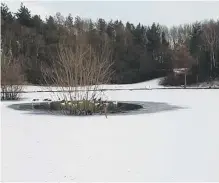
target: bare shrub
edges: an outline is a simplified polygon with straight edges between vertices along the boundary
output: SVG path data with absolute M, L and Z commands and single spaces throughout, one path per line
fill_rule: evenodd
M 16 100 L 20 98 L 20 95 L 23 89 L 22 85 L 24 80 L 24 78 L 21 71 L 21 65 L 19 62 L 19 60 L 14 59 L 12 55 L 13 54 L 5 54 L 4 52 L 2 53 L 1 54 L 1 100 Z
M 177 45 L 173 53 L 173 67 L 176 68 L 191 68 L 194 63 L 195 65 L 195 61 L 194 59 L 191 55 L 188 48 L 184 45 Z
M 176 44 L 174 49 L 172 53 L 172 72 L 168 74 L 166 78 L 160 83 L 163 85 L 169 85 L 171 86 L 184 85 L 185 88 L 187 84 L 191 84 L 197 80 L 194 80 L 194 74 L 192 71 L 196 66 L 196 61 L 191 55 L 186 45 L 180 44 Z
M 64 108 L 70 114 L 74 114 L 81 113 L 81 107 L 76 107 L 82 105 L 79 103 L 83 103 L 83 109 L 85 112 L 89 110 L 95 110 L 90 104 L 95 105 L 95 102 L 97 102 L 99 97 L 104 94 L 99 85 L 108 83 L 111 78 L 112 73 L 111 68 L 112 63 L 110 50 L 108 46 L 107 41 L 102 46 L 101 50 L 95 50 L 88 42 L 85 36 L 81 35 L 77 35 L 76 39 L 75 38 L 70 45 L 68 39 L 68 45 L 64 40 L 63 43 L 58 45 L 58 60 L 54 60 L 52 64 L 49 68 L 43 70 L 42 74 L 43 73 L 45 81 L 48 85 L 50 84 L 59 88 L 62 92 L 55 92 L 56 99 L 63 100 L 63 106 L 69 106 Z M 54 90 L 53 87 L 49 87 L 50 91 Z M 68 105 L 70 102 L 72 105 Z

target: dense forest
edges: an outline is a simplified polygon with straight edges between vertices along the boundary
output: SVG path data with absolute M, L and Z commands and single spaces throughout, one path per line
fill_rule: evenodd
M 48 16 L 44 22 L 39 15 L 32 15 L 28 8 L 22 4 L 16 13 L 12 13 L 9 9 L 6 4 L 1 4 L 1 53 L 2 67 L 9 57 L 13 65 L 10 70 L 11 74 L 8 80 L 12 80 L 19 75 L 23 77 L 26 83 L 33 84 L 45 84 L 42 73 L 42 69 L 49 68 L 55 62 L 58 57 L 57 46 L 64 44 L 70 46 L 75 46 L 70 42 L 79 36 L 86 37 L 88 41 L 86 43 L 92 45 L 97 52 L 101 52 L 106 45 L 111 54 L 113 75 L 108 82 L 118 84 L 139 82 L 159 77 L 168 76 L 163 84 L 178 85 L 183 83 L 183 77 L 176 77 L 173 73 L 173 68 L 189 68 L 188 83 L 193 83 L 200 82 L 215 78 L 219 76 L 219 20 L 210 20 L 177 26 L 169 28 L 158 23 L 154 23 L 151 25 L 141 25 L 143 24 L 134 25 L 130 22 L 123 22 L 119 20 L 112 20 L 108 22 L 101 18 L 94 22 L 90 19 L 83 19 L 79 17 L 72 17 L 70 13 L 66 18 L 59 13 L 54 16 Z

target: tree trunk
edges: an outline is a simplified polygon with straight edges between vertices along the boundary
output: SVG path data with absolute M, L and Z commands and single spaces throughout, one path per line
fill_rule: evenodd
M 211 55 L 210 69 L 210 78 L 212 76 L 213 72 L 214 58 L 214 54 L 212 50 L 210 55 Z
M 215 54 L 213 50 L 212 54 L 213 66 L 214 68 L 216 65 Z

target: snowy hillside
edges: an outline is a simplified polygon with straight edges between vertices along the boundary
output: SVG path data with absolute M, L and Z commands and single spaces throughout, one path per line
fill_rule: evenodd
M 105 92 L 109 99 L 114 100 L 121 100 L 164 102 L 182 107 L 182 109 L 171 111 L 156 113 L 136 115 L 110 115 L 107 119 L 103 116 L 76 117 L 36 114 L 26 111 L 19 111 L 8 108 L 8 105 L 16 103 L 30 101 L 34 98 L 48 98 L 50 93 L 26 93 L 23 95 L 24 101 L 5 102 L 1 102 L 2 138 L 2 181 L 19 181 L 23 182 L 28 181 L 127 181 L 219 181 L 218 171 L 219 173 L 219 122 L 218 118 L 219 90 L 181 90 L 176 90 L 110 91 Z M 153 81 L 135 84 L 132 85 L 133 88 L 144 87 L 158 87 L 158 79 Z M 123 88 L 130 87 L 130 85 L 118 85 L 113 87 Z
M 133 84 L 128 84 L 118 85 L 114 84 L 108 85 L 103 85 L 99 87 L 102 89 L 107 89 L 112 90 L 117 89 L 115 90 L 126 89 L 143 89 L 160 88 L 164 88 L 164 86 L 159 85 L 159 83 L 162 78 L 157 78 L 159 79 L 154 79 L 152 80 L 139 83 Z M 36 86 L 30 86 L 26 85 L 25 87 L 24 85 L 24 91 L 30 92 L 39 91 L 47 91 L 49 90 L 48 87 Z M 61 90 L 61 88 L 57 87 L 52 87 L 54 91 L 55 90 Z M 85 88 L 81 87 L 81 91 L 82 90 Z
M 114 84 L 110 85 L 103 85 L 99 87 L 100 89 L 115 90 L 124 90 L 135 89 L 133 90 L 142 89 L 146 89 L 144 90 L 151 89 L 156 89 L 177 88 L 181 88 L 184 86 L 166 86 L 160 85 L 160 81 L 164 78 L 158 78 L 156 79 L 155 79 L 143 82 L 132 84 L 126 84 L 118 85 Z M 189 88 L 210 88 L 208 87 L 215 88 L 219 88 L 219 81 L 217 80 L 218 81 L 206 82 L 200 83 L 188 86 L 186 87 Z M 37 86 L 30 86 L 26 85 L 25 87 L 24 85 L 24 91 L 27 92 L 46 91 L 51 90 L 47 87 Z M 57 90 L 61 90 L 61 88 L 57 87 L 51 87 L 54 91 Z M 79 89 L 84 90 L 84 86 Z M 89 88 L 92 89 L 92 88 L 93 87 Z

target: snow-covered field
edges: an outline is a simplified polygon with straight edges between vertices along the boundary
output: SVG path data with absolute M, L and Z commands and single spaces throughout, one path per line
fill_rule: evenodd
M 120 181 L 219 181 L 219 122 L 218 117 L 219 95 L 219 90 L 178 90 L 108 91 L 106 93 L 109 99 L 117 100 L 165 102 L 185 108 L 183 109 L 150 114 L 109 116 L 107 119 L 103 116 L 76 117 L 45 115 L 34 115 L 25 111 L 18 111 L 7 107 L 9 104 L 30 101 L 34 98 L 48 98 L 50 93 L 23 93 L 24 101 L 14 102 L 1 102 L 2 142 L 2 181 Z M 116 87 L 157 87 L 156 80 L 147 82 L 125 86 L 113 86 Z M 34 90 L 30 86 L 29 91 Z
M 147 89 L 156 88 L 164 88 L 164 86 L 160 85 L 159 84 L 159 83 L 162 78 L 157 78 L 159 79 L 155 79 L 148 81 L 134 84 L 130 84 L 114 85 L 116 84 L 103 85 L 97 88 L 100 89 L 107 89 L 111 90 L 118 89 L 136 89 L 143 88 Z M 62 88 L 58 87 L 50 87 L 34 86 L 30 86 L 26 85 L 25 87 L 24 85 L 24 91 L 29 92 L 43 91 L 47 91 L 52 89 L 53 90 L 62 90 Z M 83 87 L 79 87 L 77 88 L 81 90 L 86 89 Z M 92 87 L 88 88 L 90 89 L 94 88 Z
M 159 78 L 148 81 L 134 84 L 130 84 L 114 85 L 116 84 L 103 85 L 97 88 L 100 88 L 98 89 L 115 90 L 124 90 L 135 89 L 133 90 L 142 89 L 158 89 L 177 88 L 183 88 L 183 86 L 166 86 L 160 85 L 160 81 L 164 78 Z M 56 87 L 51 87 L 33 86 L 32 85 L 31 87 L 27 85 L 23 87 L 26 92 L 34 92 L 41 91 L 39 92 L 46 91 L 51 91 L 51 88 L 53 91 L 57 90 L 62 91 L 63 89 L 64 88 Z M 210 88 L 208 87 L 215 88 L 219 88 L 219 79 L 216 80 L 211 82 L 204 82 L 195 84 L 188 86 L 186 87 L 188 88 Z M 82 87 L 78 87 L 79 90 L 83 90 L 86 88 Z M 92 85 L 90 88 L 89 86 L 89 90 L 91 90 L 93 89 Z

